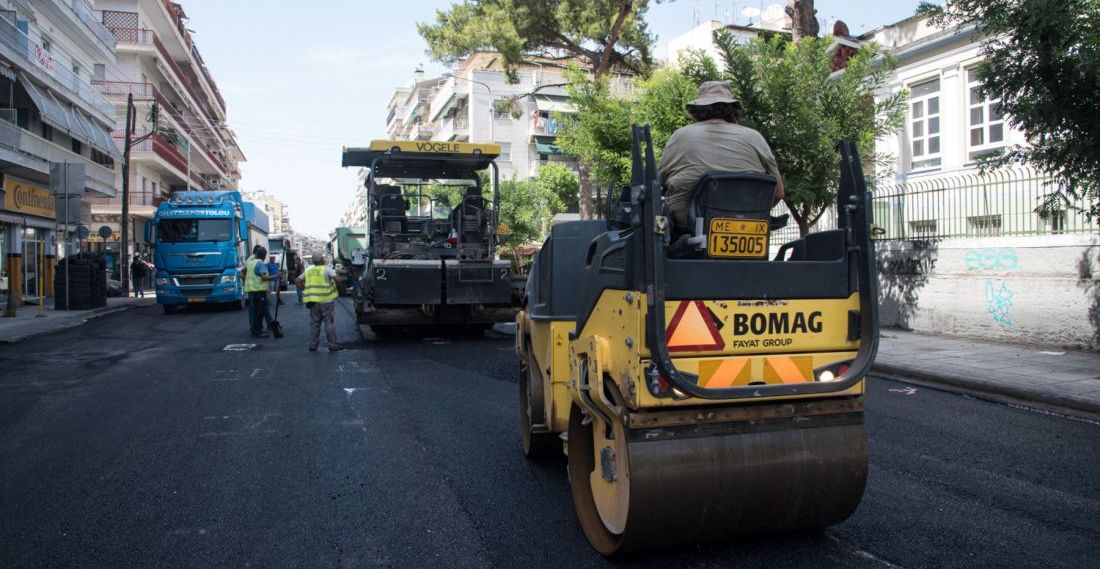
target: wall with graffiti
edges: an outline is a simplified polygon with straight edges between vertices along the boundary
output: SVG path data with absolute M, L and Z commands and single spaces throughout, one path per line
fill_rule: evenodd
M 918 331 L 1096 349 L 1100 349 L 1100 235 L 1047 235 L 1027 237 L 892 241 L 878 243 L 882 325 Z

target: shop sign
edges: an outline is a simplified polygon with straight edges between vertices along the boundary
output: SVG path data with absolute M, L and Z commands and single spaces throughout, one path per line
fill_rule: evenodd
M 44 69 L 52 74 L 54 71 L 54 60 L 51 54 L 38 44 L 33 44 L 34 50 L 34 59 L 37 64 Z
M 13 178 L 5 175 L 3 185 L 5 192 L 4 208 L 10 211 L 45 217 L 52 219 L 56 218 L 55 199 L 48 189 Z

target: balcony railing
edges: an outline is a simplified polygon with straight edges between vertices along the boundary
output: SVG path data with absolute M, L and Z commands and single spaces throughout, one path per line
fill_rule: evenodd
M 88 0 L 68 0 L 69 4 L 79 20 L 85 24 L 104 44 L 113 50 L 116 46 L 114 37 L 95 16 L 95 12 L 91 4 Z
M 543 136 L 557 136 L 561 128 L 561 122 L 552 118 L 539 118 L 532 121 L 532 130 L 533 134 Z
M 154 45 L 154 38 L 155 34 L 152 30 L 139 28 L 108 27 L 107 29 L 111 32 L 118 44 L 127 44 Z
M 32 41 L 29 36 L 17 28 L 7 18 L 0 18 L 0 41 L 16 52 L 29 64 L 29 68 L 37 69 L 49 75 L 78 98 L 106 116 L 114 116 L 114 107 L 99 92 L 72 71 L 68 65 L 59 64 L 50 53 L 46 51 L 38 44 Z
M 131 205 L 157 207 L 164 198 L 149 191 L 143 192 L 136 192 L 130 191 L 128 202 Z M 103 206 L 120 205 L 122 202 L 121 194 L 113 198 L 103 197 L 95 197 L 89 198 L 90 205 L 97 206 Z
M 188 164 L 187 159 L 183 152 L 173 143 L 160 134 L 156 135 L 132 146 L 131 152 L 152 152 L 176 168 L 179 172 L 188 173 Z M 190 175 L 191 181 L 198 187 L 205 187 L 206 183 L 198 172 L 191 170 Z M 120 147 L 123 141 L 119 140 Z

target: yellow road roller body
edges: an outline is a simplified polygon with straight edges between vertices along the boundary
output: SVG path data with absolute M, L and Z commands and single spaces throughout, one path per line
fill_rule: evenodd
M 605 555 L 650 548 L 754 534 L 819 528 L 845 520 L 860 504 L 869 463 L 863 421 L 863 382 L 877 350 L 877 299 L 869 202 L 853 143 L 840 143 L 839 229 L 812 234 L 781 247 L 769 260 L 767 229 L 779 224 L 769 216 L 775 179 L 757 174 L 709 172 L 694 191 L 688 215 L 695 229 L 671 228 L 663 213 L 648 129 L 634 126 L 634 179 L 606 220 L 557 223 L 534 261 L 517 322 L 516 348 L 520 359 L 520 424 L 524 453 L 530 457 L 564 451 L 568 457 L 570 486 L 579 521 L 592 546 Z

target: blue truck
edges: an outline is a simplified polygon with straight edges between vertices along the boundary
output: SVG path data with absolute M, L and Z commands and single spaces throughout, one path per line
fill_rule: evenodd
M 146 241 L 155 244 L 154 264 L 157 301 L 168 314 L 192 303 L 217 303 L 230 305 L 238 309 L 243 308 L 245 296 L 243 285 L 242 270 L 255 244 L 267 246 L 268 222 L 266 214 L 249 202 L 245 202 L 238 191 L 176 191 L 158 206 L 154 219 L 146 223 Z

